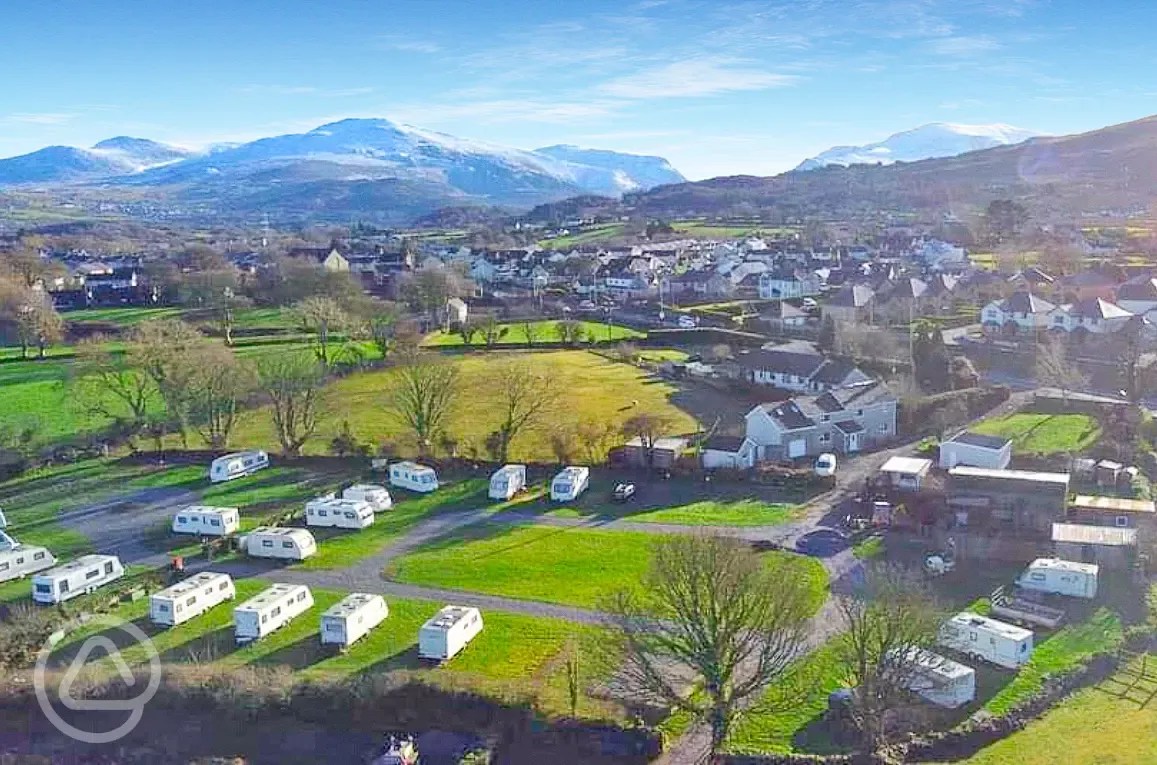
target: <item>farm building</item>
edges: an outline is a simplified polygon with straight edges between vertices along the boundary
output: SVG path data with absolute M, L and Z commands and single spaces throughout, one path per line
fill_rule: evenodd
M 258 527 L 244 537 L 243 544 L 247 554 L 254 557 L 294 560 L 303 560 L 313 555 L 317 549 L 316 542 L 313 536 L 308 530 L 299 528 Z
M 391 485 L 422 493 L 429 493 L 438 489 L 438 481 L 435 469 L 409 461 L 395 462 L 389 466 L 389 478 Z
M 756 444 L 748 438 L 733 436 L 713 436 L 704 443 L 701 454 L 702 466 L 706 469 L 749 469 L 755 465 Z
M 1007 438 L 981 434 L 965 431 L 939 444 L 939 468 L 948 469 L 961 465 L 993 469 L 1006 469 L 1011 462 L 1012 440 Z
M 937 639 L 940 644 L 973 658 L 978 658 L 1009 669 L 1016 669 L 1028 661 L 1033 651 L 1033 631 L 966 611 L 957 614 L 942 624 Z
M 1130 567 L 1135 558 L 1138 542 L 1137 529 L 1095 525 L 1067 523 L 1053 523 L 1052 528 L 1052 538 L 1055 554 L 1059 557 L 1068 560 L 1087 563 L 1095 563 L 1108 568 L 1121 569 Z
M 332 644 L 347 647 L 366 635 L 375 627 L 388 617 L 388 608 L 385 601 L 380 595 L 361 593 L 352 593 L 322 613 L 320 624 L 320 639 L 322 644 Z
M 501 500 L 509 500 L 526 486 L 526 466 L 518 464 L 509 464 L 503 466 L 493 473 L 490 479 L 488 495 L 490 499 Z
M 210 480 L 214 483 L 227 481 L 246 476 L 268 467 L 270 463 L 267 452 L 256 450 L 225 455 L 214 460 L 211 464 L 209 474 Z
M 240 526 L 239 512 L 237 508 L 223 508 L 204 506 L 190 506 L 176 513 L 173 519 L 171 529 L 173 533 L 184 534 L 194 534 L 200 536 L 224 536 L 236 532 Z
M 275 584 L 236 607 L 234 611 L 234 627 L 236 643 L 247 643 L 265 636 L 287 624 L 294 618 L 309 610 L 313 605 L 312 594 L 308 587 L 301 585 Z
M 963 526 L 1028 531 L 1044 534 L 1049 533 L 1053 523 L 1064 517 L 1069 485 L 1069 473 L 1058 473 L 957 466 L 949 470 L 950 479 L 946 498 L 948 506 L 955 512 L 958 524 Z
M 236 594 L 234 583 L 229 575 L 221 573 L 201 572 L 183 581 L 177 583 L 150 596 L 150 619 L 154 624 L 170 626 L 175 626 L 191 619 L 228 600 L 232 600 Z
M 1137 529 L 1138 536 L 1142 541 L 1157 538 L 1157 504 L 1150 500 L 1144 500 L 1105 496 L 1077 495 L 1069 507 L 1068 520 L 1074 523 Z
M 880 469 L 880 473 L 887 481 L 890 486 L 896 489 L 906 491 L 919 491 L 932 466 L 932 461 L 928 459 L 894 456 L 888 459 Z
M 102 586 L 118 579 L 124 574 L 124 567 L 116 556 L 92 554 L 83 556 L 66 564 L 45 571 L 35 576 L 32 581 L 33 600 L 39 603 L 56 604 L 93 591 Z
M 442 661 L 446 661 L 458 653 L 475 637 L 482 631 L 484 625 L 478 608 L 447 605 L 422 625 L 419 631 L 419 654 L 420 658 Z
M 616 462 L 635 467 L 652 467 L 662 469 L 669 469 L 674 467 L 677 460 L 688 447 L 688 439 L 680 437 L 666 437 L 655 439 L 651 449 L 651 464 L 648 465 L 648 451 L 645 447 L 640 437 L 635 437 L 615 451 L 613 458 Z
M 571 501 L 575 499 L 585 491 L 589 484 L 589 468 L 582 466 L 568 466 L 554 476 L 551 483 L 550 498 L 555 501 Z

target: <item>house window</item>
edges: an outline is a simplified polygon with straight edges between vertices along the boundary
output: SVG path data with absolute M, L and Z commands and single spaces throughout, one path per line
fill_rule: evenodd
M 857 409 L 856 412 L 856 416 L 858 417 L 862 417 L 865 410 L 861 409 Z
M 1064 323 L 1064 317 L 1062 316 L 1057 316 L 1055 317 L 1054 318 L 1054 324 L 1060 325 Z
M 1129 527 L 1129 520 L 1127 516 L 1119 515 L 1115 517 L 1115 526 L 1119 528 L 1125 528 Z
M 889 432 L 890 428 L 887 423 L 884 423 L 879 426 L 879 432 L 883 434 L 887 434 Z
M 822 421 L 825 422 L 829 422 L 830 420 L 830 415 L 824 414 L 826 415 L 822 415 Z
M 822 433 L 819 437 L 819 442 L 825 444 L 831 441 L 831 433 Z

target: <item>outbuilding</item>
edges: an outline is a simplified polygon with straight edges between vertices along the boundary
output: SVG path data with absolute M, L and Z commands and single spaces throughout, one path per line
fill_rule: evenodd
M 204 506 L 191 506 L 177 512 L 174 516 L 171 528 L 173 533 L 184 534 L 194 534 L 200 536 L 224 536 L 236 532 L 240 527 L 239 510 L 235 508 L 227 508 Z
M 1123 528 L 1136 528 L 1141 541 L 1157 538 L 1157 504 L 1150 500 L 1134 499 L 1110 496 L 1077 495 L 1069 506 L 1068 520 L 1075 523 Z
M 994 469 L 1006 469 L 1011 462 L 1012 440 L 1008 438 L 965 431 L 939 444 L 939 468 L 948 469 L 961 465 Z
M 888 459 L 880 469 L 880 474 L 884 476 L 891 487 L 903 491 L 919 491 L 932 466 L 932 461 L 928 459 L 897 456 L 893 456 Z
M 200 572 L 187 579 L 157 592 L 150 596 L 150 619 L 155 624 L 167 626 L 176 626 L 197 616 L 226 601 L 234 599 L 236 595 L 235 586 L 231 577 L 225 573 Z
M 438 489 L 438 480 L 435 469 L 410 461 L 393 462 L 389 467 L 389 479 L 391 485 L 422 493 L 429 493 Z
M 483 630 L 483 621 L 478 608 L 447 605 L 419 628 L 419 654 L 421 658 L 439 661 L 446 661 L 458 653 Z
M 236 643 L 243 644 L 256 640 L 273 632 L 307 611 L 313 606 L 312 592 L 305 585 L 275 584 L 236 607 L 233 611 Z
M 509 464 L 503 466 L 493 473 L 490 479 L 488 497 L 492 499 L 505 501 L 510 499 L 526 486 L 526 466 L 519 464 Z
M 656 438 L 648 450 L 641 437 L 636 436 L 616 451 L 616 460 L 629 466 L 642 468 L 649 467 L 663 469 L 669 469 L 674 467 L 678 459 L 688 446 L 688 439 L 681 437 L 666 437 Z
M 1016 669 L 1028 661 L 1033 651 L 1033 631 L 966 611 L 957 614 L 942 624 L 938 634 L 938 642 L 942 645 L 960 652 L 967 656 L 984 660 L 1011 669 Z
M 322 613 L 320 624 L 320 639 L 322 644 L 332 644 L 347 648 L 366 634 L 388 617 L 388 607 L 381 595 L 362 593 L 352 593 Z
M 744 437 L 730 436 L 714 436 L 704 442 L 701 453 L 702 465 L 704 469 L 722 469 L 741 470 L 753 468 L 755 461 L 756 445 L 752 440 Z
M 1088 563 L 1095 563 L 1106 568 L 1117 569 L 1129 568 L 1134 561 L 1138 543 L 1137 529 L 1072 523 L 1053 523 L 1052 528 L 1052 537 L 1054 553 L 1060 558 L 1067 560 Z

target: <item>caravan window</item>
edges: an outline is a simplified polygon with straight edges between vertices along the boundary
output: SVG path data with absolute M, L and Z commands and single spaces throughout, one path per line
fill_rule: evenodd
M 229 583 L 230 582 L 224 581 L 219 584 L 218 589 L 219 591 L 223 591 L 227 589 L 228 589 Z
M 292 549 L 294 545 L 291 541 L 283 541 L 282 543 L 282 547 L 288 549 Z
M 191 596 L 193 597 L 188 598 L 185 604 L 187 606 L 191 606 L 195 604 L 196 602 L 196 596 Z
M 265 615 L 261 615 L 260 622 L 263 624 L 267 622 L 267 616 Z
M 6 562 L 2 563 L 0 563 L 0 571 L 5 571 L 9 570 L 10 565 Z
M 347 512 L 344 514 L 347 519 L 354 519 L 357 517 L 355 513 L 351 512 Z
M 1031 572 L 1029 578 L 1033 581 L 1043 582 L 1046 578 L 1045 574 L 1041 572 Z
M 305 597 L 305 592 L 300 592 L 297 596 L 297 601 L 304 601 Z
M 273 608 L 269 614 L 271 618 L 275 618 L 280 615 L 281 611 L 280 605 L 277 607 Z
M 26 560 L 22 557 L 20 557 L 16 559 L 16 564 L 19 565 L 23 564 Z
M 164 603 L 158 603 L 158 611 L 162 613 L 168 613 L 170 609 L 168 604 Z
M 67 580 L 60 580 L 60 590 L 61 594 L 69 592 L 70 588 Z
M 113 572 L 114 566 L 112 562 L 106 562 L 104 566 L 104 574 L 112 574 Z
M 186 523 L 188 519 L 187 518 L 182 516 L 178 516 L 177 521 L 182 524 Z
M 263 540 L 262 542 L 262 546 L 265 547 L 273 547 L 273 541 L 271 540 Z
M 88 579 L 93 579 L 99 577 L 101 573 L 99 569 L 92 569 L 86 573 L 85 578 Z
M 38 553 L 34 553 L 33 559 L 36 560 L 40 560 L 44 559 L 46 554 L 43 552 L 36 552 Z
M 327 517 L 328 514 L 326 510 L 322 509 L 318 509 L 317 511 L 316 509 L 316 514 L 320 517 Z
M 51 585 L 47 584 L 37 584 L 35 587 L 37 592 L 43 594 L 50 594 L 52 591 Z
M 210 525 L 214 527 L 218 527 L 220 526 L 220 522 L 219 520 L 214 518 L 209 521 Z

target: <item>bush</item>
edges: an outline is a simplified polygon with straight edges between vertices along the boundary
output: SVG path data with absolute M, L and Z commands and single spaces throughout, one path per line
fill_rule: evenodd
M 982 415 L 1009 399 L 1010 389 L 1004 385 L 994 386 L 970 388 L 922 397 L 909 397 L 902 400 L 899 409 L 900 432 L 907 436 L 926 434 L 936 435 L 934 431 L 938 420 L 937 413 L 942 409 L 962 403 L 970 418 Z

